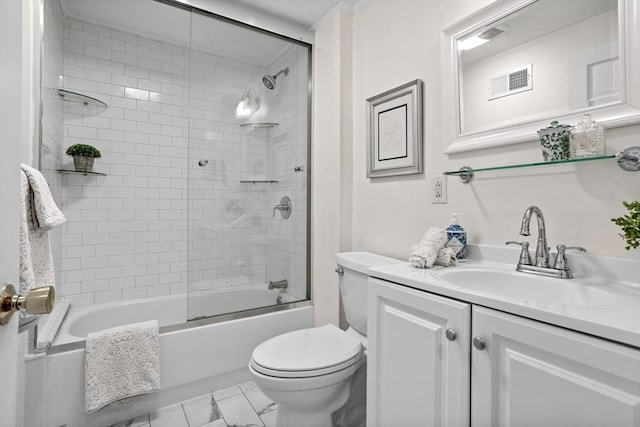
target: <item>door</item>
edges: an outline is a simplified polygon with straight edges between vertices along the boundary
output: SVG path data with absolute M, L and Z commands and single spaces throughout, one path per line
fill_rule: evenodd
M 516 426 L 521 427 L 565 427 L 640 426 L 640 350 L 579 333 L 485 308 L 473 306 L 473 336 L 484 339 L 484 348 L 475 340 L 472 352 L 472 427 Z
M 469 426 L 469 409 L 470 305 L 434 295 L 371 278 L 369 282 L 367 393 L 367 426 L 384 427 L 396 426 L 409 427 L 445 426 L 456 427 Z
M 1 0 L 0 6 L 0 90 L 3 100 L 0 105 L 0 287 L 9 282 L 18 285 L 19 259 L 19 179 L 20 147 L 23 140 L 21 128 L 22 116 L 22 0 Z M 9 324 L 0 327 L 0 365 L 4 369 L 0 378 L 0 427 L 14 427 L 20 425 L 17 408 L 19 402 L 18 391 L 23 389 L 18 384 L 19 347 L 18 342 L 18 316 L 13 316 Z

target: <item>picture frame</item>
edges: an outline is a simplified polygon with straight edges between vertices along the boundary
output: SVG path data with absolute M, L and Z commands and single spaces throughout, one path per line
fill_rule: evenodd
M 367 99 L 367 178 L 372 178 L 414 174 L 421 174 L 423 170 L 423 133 L 422 114 L 423 82 L 417 79 Z

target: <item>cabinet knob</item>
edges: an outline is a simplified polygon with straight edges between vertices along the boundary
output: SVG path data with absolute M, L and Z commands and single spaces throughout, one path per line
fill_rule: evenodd
M 473 338 L 472 343 L 474 347 L 478 350 L 484 350 L 486 346 L 486 343 L 484 339 L 478 336 L 477 336 Z
M 450 328 L 445 331 L 445 335 L 448 340 L 453 342 L 454 341 L 457 339 L 457 333 L 452 329 Z

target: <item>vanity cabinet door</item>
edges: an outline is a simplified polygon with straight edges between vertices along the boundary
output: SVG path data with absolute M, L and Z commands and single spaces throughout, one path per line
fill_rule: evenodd
M 463 427 L 469 425 L 470 351 L 470 305 L 375 279 L 370 279 L 368 299 L 368 354 L 367 377 L 367 427 L 423 427 L 432 426 Z
M 472 427 L 516 426 L 521 427 L 565 427 L 640 426 L 640 350 L 572 331 L 474 305 L 472 317 L 473 331 L 471 398 L 472 404 Z M 484 348 L 476 338 L 484 339 Z

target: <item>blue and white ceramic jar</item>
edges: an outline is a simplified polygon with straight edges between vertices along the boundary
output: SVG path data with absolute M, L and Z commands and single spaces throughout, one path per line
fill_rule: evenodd
M 540 139 L 544 162 L 551 161 L 564 160 L 569 159 L 570 151 L 570 135 L 571 125 L 561 124 L 557 121 L 552 121 L 550 126 L 546 128 L 538 130 L 537 133 Z

